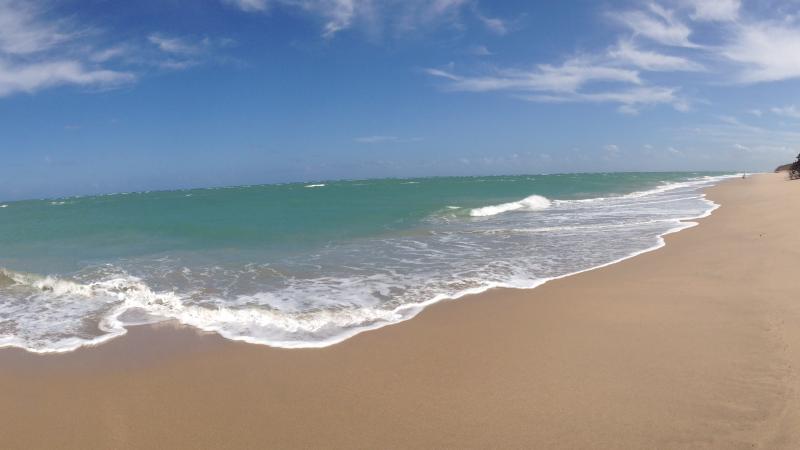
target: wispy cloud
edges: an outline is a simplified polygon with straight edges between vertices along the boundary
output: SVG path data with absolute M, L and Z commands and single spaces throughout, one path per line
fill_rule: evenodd
M 778 115 L 794 118 L 800 118 L 800 110 L 794 105 L 788 105 L 790 106 L 779 107 L 775 107 L 771 108 L 771 112 Z
M 249 12 L 263 11 L 267 9 L 267 0 L 223 0 L 223 4 L 224 3 L 234 6 L 244 11 Z
M 40 19 L 41 12 L 36 7 L 35 3 L 15 0 L 1 0 L 0 5 L 0 53 L 8 55 L 28 55 L 46 51 L 65 41 L 72 39 L 79 30 L 73 30 L 69 24 L 63 21 L 46 22 Z
M 153 33 L 147 36 L 147 43 L 151 44 L 149 48 L 128 48 L 128 55 L 127 62 L 136 65 L 145 65 L 167 70 L 183 70 L 212 61 L 219 60 L 216 53 L 234 43 L 230 38 L 214 39 L 207 37 L 169 35 L 162 33 Z
M 588 58 L 574 57 L 557 66 L 547 64 L 539 65 L 532 70 L 514 69 L 499 69 L 488 75 L 476 76 L 462 76 L 446 70 L 431 68 L 424 71 L 430 75 L 446 79 L 450 81 L 447 85 L 447 89 L 457 91 L 481 92 L 496 91 L 536 91 L 569 93 L 574 92 L 586 84 L 595 81 L 603 81 L 641 84 L 638 71 L 626 69 L 593 64 Z
M 68 18 L 55 17 L 38 1 L 0 0 L 0 97 L 18 93 L 32 93 L 48 88 L 71 85 L 97 90 L 113 88 L 132 83 L 154 69 L 180 70 L 197 65 L 209 59 L 214 50 L 227 46 L 229 41 L 222 39 L 180 37 L 161 33 L 152 33 L 143 38 L 120 41 L 111 33 L 79 22 L 75 15 Z
M 800 132 L 785 129 L 760 127 L 743 122 L 735 117 L 723 116 L 717 122 L 703 123 L 694 126 L 676 130 L 675 135 L 708 148 L 726 149 L 755 158 L 751 161 L 762 164 L 766 161 L 776 164 L 788 161 L 797 153 L 796 149 L 800 143 Z
M 320 35 L 329 40 L 342 31 L 354 28 L 360 25 L 368 34 L 378 34 L 386 30 L 399 34 L 419 33 L 423 29 L 444 25 L 458 29 L 464 28 L 463 17 L 469 15 L 482 24 L 484 28 L 495 34 L 504 35 L 510 31 L 508 21 L 486 15 L 477 9 L 477 0 L 407 0 L 403 1 L 391 0 L 222 0 L 222 2 L 246 12 L 267 12 L 272 8 L 283 8 L 301 11 L 322 22 Z
M 177 54 L 198 54 L 202 49 L 197 45 L 179 37 L 172 37 L 157 33 L 148 35 L 147 40 L 163 52 Z
M 475 17 L 483 24 L 485 28 L 494 33 L 498 35 L 506 35 L 510 31 L 509 24 L 504 20 L 499 18 L 486 16 L 475 9 Z
M 629 64 L 642 70 L 655 71 L 700 71 L 704 70 L 703 65 L 683 57 L 669 55 L 638 48 L 634 42 L 630 40 L 621 40 L 616 47 L 612 48 L 609 52 L 609 57 L 622 63 Z
M 413 142 L 417 142 L 423 140 L 420 138 L 402 138 L 397 136 L 385 135 L 370 135 L 372 136 L 355 137 L 354 141 L 361 144 L 379 144 L 390 143 Z
M 603 149 L 605 153 L 605 158 L 608 159 L 615 159 L 619 157 L 620 155 L 620 149 L 618 145 L 614 144 L 608 144 L 603 146 Z
M 765 21 L 757 21 L 738 24 L 732 36 L 720 50 L 721 55 L 738 64 L 742 67 L 735 81 L 743 83 L 751 83 L 775 81 L 800 77 L 800 58 L 796 57 L 800 46 L 800 27 L 792 23 Z
M 680 111 L 687 111 L 691 103 L 702 103 L 702 99 L 689 99 L 684 93 L 698 90 L 683 88 L 680 84 L 699 80 L 703 83 L 721 85 L 762 83 L 800 78 L 800 58 L 794 57 L 800 48 L 800 13 L 775 8 L 771 18 L 742 9 L 740 0 L 665 0 L 661 3 L 652 2 L 626 10 L 608 11 L 606 17 L 624 28 L 616 44 L 603 50 L 584 51 L 580 57 L 567 56 L 562 64 L 535 64 L 532 69 L 482 67 L 477 71 L 448 68 L 427 68 L 425 73 L 443 80 L 442 86 L 449 91 L 482 92 L 507 92 L 516 98 L 540 102 L 570 102 L 617 103 L 621 112 L 634 114 L 647 105 L 669 105 Z M 670 78 L 670 86 L 663 86 L 665 77 L 654 72 L 697 72 L 692 81 L 687 76 Z M 693 28 L 701 30 L 695 36 Z
M 71 60 L 53 60 L 40 62 L 13 65 L 0 61 L 0 97 L 17 92 L 23 92 L 32 93 L 45 88 L 61 85 L 70 84 L 85 86 L 110 87 L 135 80 L 134 74 L 100 69 L 89 69 L 80 62 Z
M 474 46 L 469 49 L 468 53 L 475 56 L 490 56 L 494 54 L 484 45 L 476 45 L 478 46 Z
M 612 14 L 612 18 L 631 30 L 635 36 L 640 36 L 664 45 L 682 47 L 698 47 L 690 39 L 691 29 L 676 17 L 673 11 L 667 9 L 655 3 L 651 3 L 647 9 L 626 11 Z
M 696 52 L 693 59 L 639 50 L 635 47 L 625 47 L 626 41 L 615 51 L 617 56 L 644 70 L 658 70 L 663 67 L 672 70 L 700 70 L 704 65 L 696 60 L 701 59 L 725 78 L 719 81 L 730 83 L 750 84 L 800 78 L 800 58 L 794 57 L 800 47 L 800 26 L 797 15 L 774 7 L 772 16 L 747 15 L 742 9 L 740 0 L 676 0 L 677 10 L 669 9 L 656 3 L 651 3 L 642 9 L 611 13 L 612 18 L 632 31 L 631 39 L 645 39 L 660 46 L 677 47 Z M 693 29 L 686 20 L 693 21 L 692 26 L 703 27 L 708 43 L 691 40 Z
M 574 57 L 559 65 L 540 65 L 531 70 L 509 69 L 496 69 L 487 74 L 472 76 L 461 75 L 449 70 L 431 68 L 424 70 L 427 74 L 445 80 L 444 89 L 451 91 L 480 92 L 506 92 L 519 99 L 536 102 L 551 103 L 583 102 L 590 103 L 609 103 L 618 104 L 621 113 L 636 114 L 642 107 L 663 104 L 670 105 L 681 112 L 689 109 L 689 101 L 681 96 L 678 88 L 646 85 L 641 78 L 639 72 L 635 69 L 613 66 L 611 61 L 587 57 Z
M 619 104 L 619 111 L 626 114 L 638 114 L 642 107 L 658 105 L 670 105 L 678 111 L 688 111 L 690 107 L 689 101 L 681 97 L 677 88 L 673 88 L 654 86 L 646 86 L 642 87 L 624 88 L 618 90 L 587 93 L 578 92 L 556 95 L 545 95 L 521 96 L 522 99 L 539 102 L 576 102 L 599 103 L 612 103 Z
M 42 89 L 62 85 L 75 85 L 99 88 L 105 88 L 133 81 L 135 77 L 132 73 L 102 67 L 92 62 L 64 51 L 67 45 L 88 30 L 65 20 L 46 19 L 43 12 L 34 3 L 11 0 L 0 0 L 0 97 L 19 92 L 32 93 Z
M 701 21 L 732 21 L 738 18 L 741 5 L 741 0 L 683 0 L 683 3 L 694 9 L 690 16 L 692 20 Z

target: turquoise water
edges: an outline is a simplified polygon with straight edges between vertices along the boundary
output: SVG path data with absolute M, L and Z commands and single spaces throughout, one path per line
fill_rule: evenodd
M 123 334 L 125 325 L 172 319 L 235 339 L 284 347 L 328 346 L 360 331 L 408 319 L 429 303 L 497 286 L 533 287 L 546 280 L 611 262 L 658 245 L 662 234 L 683 226 L 678 219 L 702 216 L 714 206 L 698 191 L 722 178 L 724 174 L 698 173 L 628 173 L 367 180 L 172 191 L 0 203 L 0 346 L 18 346 L 34 351 L 66 351 Z

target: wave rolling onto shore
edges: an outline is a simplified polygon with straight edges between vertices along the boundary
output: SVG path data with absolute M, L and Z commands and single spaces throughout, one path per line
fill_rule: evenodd
M 0 213 L 0 347 L 19 347 L 35 352 L 62 352 L 102 342 L 125 333 L 125 326 L 171 319 L 236 340 L 289 348 L 327 346 L 364 331 L 411 318 L 429 304 L 496 287 L 533 288 L 549 280 L 611 263 L 662 245 L 662 235 L 692 225 L 681 220 L 702 217 L 716 207 L 699 191 L 731 175 L 700 173 L 628 173 L 346 181 L 128 194 L 8 203 Z

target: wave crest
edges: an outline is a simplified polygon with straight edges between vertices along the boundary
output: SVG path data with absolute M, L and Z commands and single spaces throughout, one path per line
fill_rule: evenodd
M 492 216 L 512 211 L 534 211 L 546 209 L 551 206 L 551 201 L 545 197 L 537 195 L 532 195 L 519 201 L 487 206 L 479 208 L 475 208 L 470 211 L 470 216 L 477 217 L 483 217 Z

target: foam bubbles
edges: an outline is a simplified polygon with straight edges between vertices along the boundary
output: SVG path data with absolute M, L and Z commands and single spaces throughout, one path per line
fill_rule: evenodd
M 537 195 L 532 195 L 519 201 L 500 204 L 477 208 L 471 210 L 470 215 L 474 217 L 481 217 L 492 216 L 513 211 L 536 211 L 546 209 L 551 206 L 551 201 L 545 197 Z
M 676 182 L 633 194 L 574 200 L 552 200 L 535 194 L 518 201 L 471 209 L 444 205 L 448 220 L 429 220 L 416 229 L 346 240 L 315 249 L 312 254 L 300 253 L 269 261 L 251 262 L 192 259 L 192 255 L 129 258 L 59 276 L 38 275 L 0 268 L 0 347 L 11 346 L 41 353 L 70 351 L 84 345 L 96 345 L 124 334 L 127 326 L 170 319 L 235 340 L 286 348 L 321 347 L 337 343 L 356 334 L 412 318 L 429 304 L 498 287 L 533 288 L 551 279 L 606 265 L 663 245 L 663 235 L 692 225 L 684 220 L 708 215 L 716 206 L 698 191 L 720 178 Z

